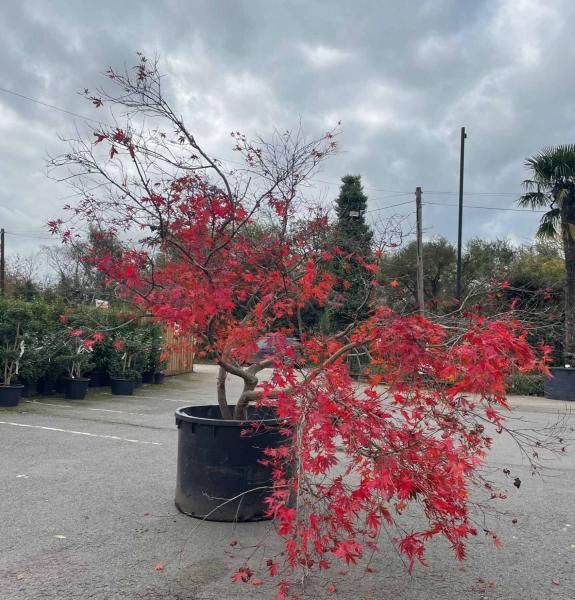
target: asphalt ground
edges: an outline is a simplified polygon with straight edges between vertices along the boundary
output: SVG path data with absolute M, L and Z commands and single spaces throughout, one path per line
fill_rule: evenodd
M 221 599 L 274 598 L 274 586 L 266 582 L 261 586 L 231 583 L 230 577 L 239 561 L 231 553 L 248 553 L 262 541 L 274 547 L 277 543 L 268 523 L 232 525 L 194 520 L 179 513 L 173 503 L 175 480 L 177 431 L 173 414 L 176 407 L 192 404 L 215 403 L 215 367 L 199 364 L 193 374 L 167 378 L 165 385 L 144 385 L 131 397 L 110 396 L 108 389 L 91 391 L 86 401 L 67 401 L 57 396 L 22 402 L 16 409 L 0 409 L 0 600 L 133 599 L 210 600 Z M 338 589 L 337 597 L 325 591 L 329 579 L 310 581 L 301 598 L 473 600 L 485 599 L 518 600 L 575 599 L 575 449 L 548 464 L 546 478 L 534 477 L 511 438 L 499 437 L 491 459 L 494 478 L 502 480 L 510 497 L 500 505 L 506 514 L 488 518 L 486 526 L 497 531 L 504 545 L 498 550 L 483 534 L 470 544 L 466 562 L 457 564 L 446 542 L 431 543 L 427 568 L 418 568 L 410 576 L 392 544 L 383 542 L 381 555 L 372 565 L 376 572 L 367 576 L 362 568 L 332 578 Z M 562 417 L 567 428 L 575 428 L 575 416 L 568 413 L 573 403 L 517 397 L 512 399 L 518 426 L 542 428 Z M 523 482 L 519 490 L 511 484 L 516 475 Z M 232 377 L 229 385 L 239 389 L 239 381 Z M 503 474 L 504 467 L 512 470 L 512 478 Z

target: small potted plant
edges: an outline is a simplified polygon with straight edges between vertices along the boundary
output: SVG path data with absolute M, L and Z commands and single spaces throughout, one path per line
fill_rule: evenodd
M 34 335 L 26 336 L 25 343 L 25 352 L 20 360 L 18 376 L 18 383 L 22 384 L 23 388 L 21 396 L 25 398 L 36 395 L 38 391 L 38 384 L 47 367 L 47 359 L 45 353 L 45 348 L 41 337 Z
M 161 350 L 158 357 L 158 361 L 156 365 L 156 369 L 154 373 L 154 377 L 153 384 L 160 384 L 164 383 L 165 373 L 163 372 L 167 365 L 169 356 L 166 350 Z
M 167 365 L 169 355 L 163 346 L 162 328 L 159 323 L 152 323 L 147 326 L 146 332 L 148 340 L 147 349 L 146 362 L 143 371 L 143 379 L 144 383 L 149 383 L 162 384 L 165 376 L 163 372 Z
M 18 405 L 24 386 L 15 382 L 19 373 L 21 359 L 26 351 L 24 324 L 30 322 L 30 314 L 22 307 L 10 304 L 2 307 L 0 314 L 0 369 L 2 367 L 0 389 L 0 407 L 9 407 Z
M 109 385 L 108 366 L 108 362 L 111 349 L 111 344 L 105 333 L 96 330 L 92 337 L 95 343 L 93 347 L 93 360 L 94 366 L 88 375 L 90 379 L 89 387 L 100 387 Z
M 64 353 L 59 358 L 59 362 L 66 366 L 67 376 L 65 379 L 65 389 L 64 391 L 66 399 L 75 400 L 80 400 L 85 398 L 90 380 L 85 374 L 93 367 L 92 356 L 92 348 L 96 341 L 86 335 L 84 329 L 79 329 L 69 328 L 66 332 L 63 342 Z
M 136 385 L 136 379 L 137 373 L 134 367 L 135 360 L 139 352 L 138 336 L 134 332 L 130 332 L 118 337 L 113 343 L 113 351 L 110 356 L 108 363 L 112 394 L 117 395 L 132 395 Z

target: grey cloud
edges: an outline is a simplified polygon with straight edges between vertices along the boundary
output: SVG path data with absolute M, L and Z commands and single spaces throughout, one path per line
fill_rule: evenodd
M 101 118 L 75 92 L 101 84 L 100 73 L 108 66 L 131 62 L 137 49 L 161 56 L 170 91 L 183 114 L 197 129 L 215 155 L 229 155 L 229 131 L 238 129 L 253 133 L 294 126 L 301 119 L 306 129 L 316 132 L 342 119 L 342 152 L 328 164 L 316 182 L 315 193 L 334 198 L 338 185 L 325 186 L 347 172 L 363 174 L 372 210 L 399 201 L 393 191 L 410 192 L 420 185 L 428 202 L 455 203 L 457 196 L 426 193 L 457 190 L 459 129 L 464 124 L 468 129 L 466 189 L 469 193 L 520 192 L 524 158 L 546 145 L 569 142 L 574 138 L 575 103 L 570 74 L 575 62 L 575 51 L 568 43 L 575 7 L 569 0 L 510 0 L 462 2 L 458 0 L 331 2 L 245 0 L 137 2 L 68 2 L 57 0 L 50 2 L 2 3 L 0 26 L 1 86 L 87 116 Z M 71 190 L 43 178 L 45 155 L 63 150 L 57 135 L 88 124 L 47 108 L 0 92 L 0 217 L 6 230 L 40 232 L 42 223 L 55 214 Z M 465 237 L 509 236 L 518 242 L 532 238 L 538 215 L 470 209 L 465 212 Z M 456 207 L 425 206 L 426 234 L 456 238 Z M 513 207 L 513 195 L 468 195 L 467 204 Z M 18 249 L 35 246 L 39 240 L 20 236 Z M 388 212 L 409 212 L 409 207 L 399 207 Z

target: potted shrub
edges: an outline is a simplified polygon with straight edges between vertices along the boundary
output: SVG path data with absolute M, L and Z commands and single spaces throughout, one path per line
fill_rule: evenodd
M 386 527 L 395 527 L 398 548 L 412 566 L 423 559 L 427 540 L 443 535 L 462 559 L 467 539 L 477 534 L 470 512 L 469 488 L 485 489 L 480 467 L 492 442 L 487 424 L 503 430 L 506 381 L 515 370 L 545 369 L 545 352 L 538 358 L 526 341 L 526 334 L 514 319 L 493 321 L 466 313 L 435 322 L 419 314 L 401 315 L 382 305 L 377 264 L 327 242 L 329 223 L 321 207 L 302 207 L 299 187 L 335 147 L 332 132 L 312 141 L 299 134 L 281 133 L 274 140 L 251 143 L 242 134 L 234 134 L 235 149 L 245 158 L 245 171 L 235 169 L 237 180 L 217 161 L 211 158 L 163 98 L 158 69 L 143 57 L 134 70 L 108 71 L 111 83 L 120 91 L 89 99 L 96 105 L 121 106 L 129 115 L 151 113 L 168 121 L 167 131 L 175 130 L 182 156 L 176 165 L 170 158 L 172 145 L 160 128 L 146 141 L 128 127 L 97 130 L 97 142 L 107 146 L 106 163 L 85 152 L 86 140 L 71 148 L 55 166 L 69 165 L 80 183 L 110 182 L 107 159 L 143 165 L 142 181 L 126 181 L 120 174 L 105 194 L 84 195 L 72 214 L 89 222 L 105 220 L 111 229 L 142 229 L 148 233 L 120 256 L 96 253 L 94 261 L 117 291 L 163 322 L 193 336 L 218 364 L 217 405 L 198 402 L 175 411 L 179 430 L 176 500 L 179 510 L 196 517 L 226 521 L 274 518 L 286 551 L 266 558 L 267 571 L 272 578 L 282 573 L 277 597 L 290 597 L 289 573 L 349 566 L 376 549 L 375 542 Z M 366 284 L 360 310 L 345 315 L 347 325 L 328 336 L 303 322 L 305 308 L 341 305 L 346 272 L 360 264 Z M 360 386 L 349 375 L 347 356 L 364 347 L 379 372 Z M 118 376 L 130 370 L 129 345 L 118 338 Z M 407 530 L 401 520 L 406 509 L 421 510 L 421 527 Z M 239 376 L 244 386 L 236 401 L 228 401 L 227 376 Z M 261 337 L 273 338 L 273 354 L 253 363 Z M 248 561 L 233 575 L 235 580 L 257 584 Z M 343 277 L 334 276 L 333 261 L 339 261 Z M 289 338 L 299 339 L 297 353 Z M 488 497 L 498 497 L 490 483 Z
M 20 362 L 26 351 L 25 334 L 25 325 L 30 321 L 30 313 L 17 303 L 13 304 L 8 303 L 2 306 L 0 313 L 0 366 L 1 370 L 0 375 L 1 379 L 0 386 L 0 407 L 8 407 L 18 405 L 24 385 L 15 382 L 19 372 Z
M 132 395 L 136 386 L 136 382 L 137 372 L 134 368 L 134 362 L 139 350 L 139 337 L 131 332 L 117 336 L 113 343 L 113 351 L 110 356 L 108 364 L 112 395 Z
M 46 350 L 40 337 L 36 335 L 28 335 L 25 341 L 25 352 L 20 361 L 18 377 L 18 382 L 23 384 L 22 397 L 30 397 L 38 394 L 38 383 L 46 369 L 47 363 Z
M 84 376 L 93 368 L 92 355 L 92 349 L 95 343 L 94 339 L 87 336 L 85 330 L 69 327 L 64 333 L 62 345 L 62 353 L 58 358 L 58 362 L 62 364 L 66 370 L 65 386 L 64 391 L 66 399 L 75 400 L 80 400 L 85 398 L 90 381 L 89 377 Z
M 146 332 L 148 337 L 147 354 L 145 363 L 142 375 L 144 383 L 154 383 L 159 384 L 163 383 L 164 377 L 163 369 L 167 366 L 168 353 L 162 348 L 162 332 L 161 327 L 158 323 L 148 322 L 146 325 Z

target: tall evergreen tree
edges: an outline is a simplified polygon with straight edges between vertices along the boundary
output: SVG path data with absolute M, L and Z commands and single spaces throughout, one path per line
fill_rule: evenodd
M 332 247 L 347 255 L 352 253 L 358 260 L 353 261 L 337 260 L 337 254 L 334 261 L 333 272 L 339 280 L 336 290 L 340 296 L 339 302 L 326 313 L 326 329 L 330 331 L 338 331 L 364 314 L 367 308 L 366 299 L 369 293 L 371 276 L 362 264 L 362 260 L 369 263 L 372 259 L 372 244 L 373 233 L 365 218 L 368 199 L 363 190 L 360 175 L 347 175 L 343 177 L 339 195 L 336 200 L 336 209 L 337 219 L 333 232 Z

